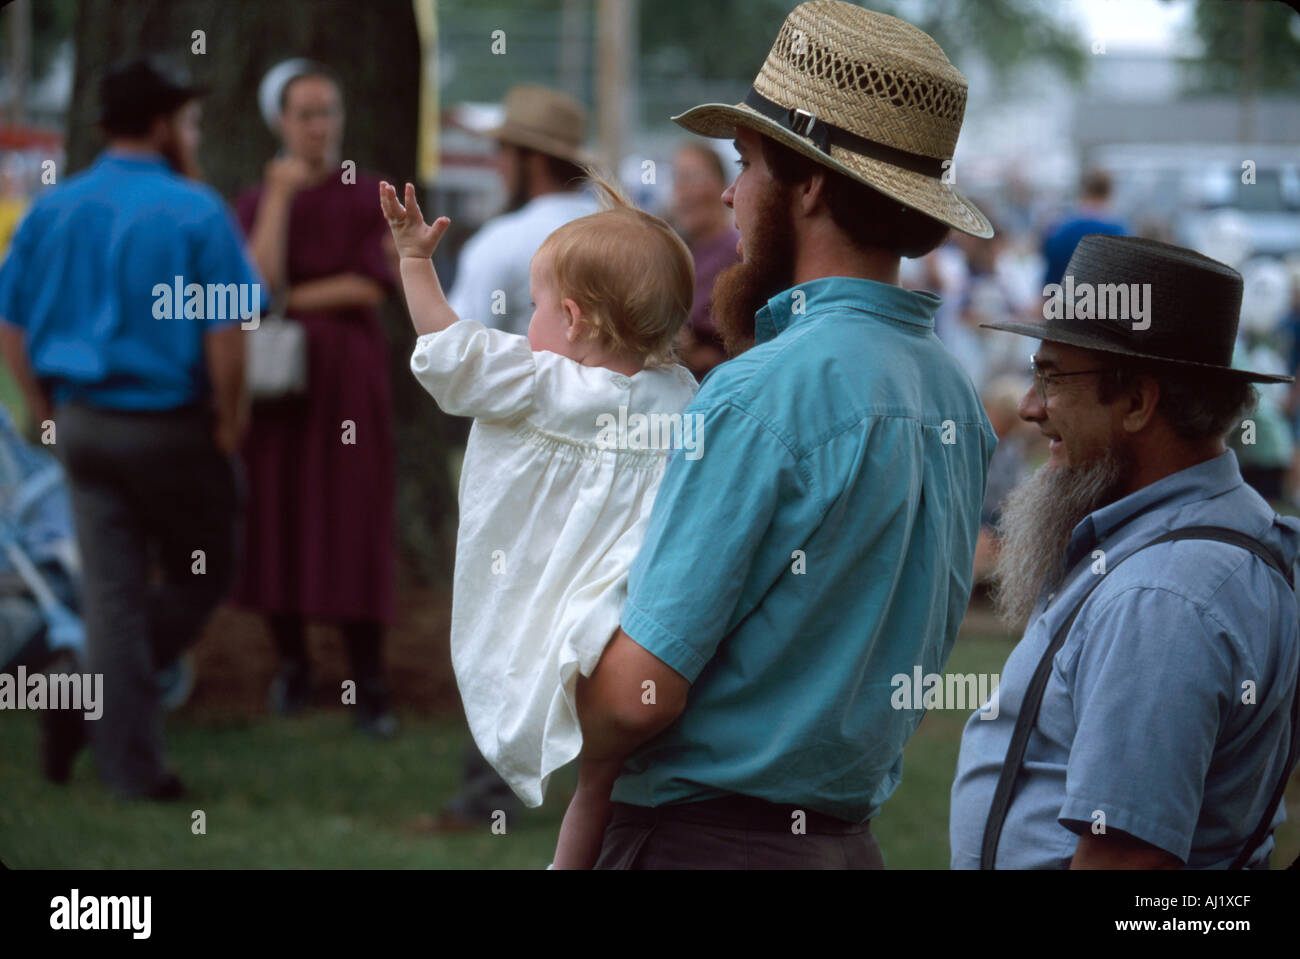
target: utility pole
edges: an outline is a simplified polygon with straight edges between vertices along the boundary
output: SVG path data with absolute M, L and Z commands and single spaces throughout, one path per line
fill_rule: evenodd
M 633 54 L 633 28 L 634 0 L 598 0 L 597 41 L 598 79 L 596 96 L 601 161 L 611 175 L 616 175 L 624 146 L 628 97 L 629 68 Z
M 11 101 L 9 105 L 9 124 L 15 126 L 22 126 L 25 122 L 25 108 L 29 67 L 30 25 L 30 11 L 29 0 L 16 0 L 10 6 L 8 11 L 10 44 L 9 55 L 11 66 Z
M 1241 5 L 1242 25 L 1242 42 L 1240 88 L 1240 107 L 1238 117 L 1238 140 L 1243 143 L 1251 143 L 1255 134 L 1255 95 L 1259 39 L 1259 4 L 1250 0 Z
M 584 78 L 587 66 L 585 16 L 590 10 L 589 0 L 563 0 L 560 23 L 559 58 L 560 88 L 579 102 L 584 99 Z

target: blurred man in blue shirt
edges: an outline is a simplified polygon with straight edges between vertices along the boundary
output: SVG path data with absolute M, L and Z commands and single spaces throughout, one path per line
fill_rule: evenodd
M 1066 216 L 1051 226 L 1045 234 L 1042 243 L 1042 252 L 1045 262 L 1044 285 L 1061 283 L 1067 263 L 1082 237 L 1090 234 L 1127 235 L 1127 225 L 1115 213 L 1110 204 L 1113 186 L 1109 175 L 1102 171 L 1089 171 L 1083 178 L 1078 203 Z
M 39 198 L 19 228 L 0 273 L 0 342 L 44 437 L 64 463 L 70 482 L 83 569 L 90 672 L 103 674 L 105 709 L 90 734 L 99 775 L 115 792 L 128 797 L 175 798 L 184 788 L 164 760 L 156 671 L 176 661 L 225 593 L 233 573 L 238 496 L 231 457 L 242 429 L 243 321 L 254 327 L 264 304 L 259 277 L 244 252 L 227 208 L 215 191 L 186 177 L 196 172 L 200 92 L 185 75 L 158 59 L 140 59 L 111 68 L 101 81 L 101 124 L 109 144 L 92 166 Z M 45 773 L 62 782 L 88 730 L 75 725 L 45 741 Z

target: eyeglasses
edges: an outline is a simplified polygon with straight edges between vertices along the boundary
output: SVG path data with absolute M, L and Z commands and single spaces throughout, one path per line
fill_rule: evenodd
M 1049 383 L 1063 378 L 1081 375 L 1098 374 L 1108 372 L 1104 369 L 1098 369 L 1064 372 L 1049 373 L 1042 370 L 1039 366 L 1036 356 L 1030 356 L 1030 370 L 1033 376 L 1041 404 L 1045 407 L 1048 401 L 1048 392 L 1047 388 Z

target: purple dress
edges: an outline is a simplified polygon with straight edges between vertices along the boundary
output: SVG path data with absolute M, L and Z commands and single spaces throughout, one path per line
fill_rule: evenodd
M 393 618 L 395 460 L 385 336 L 376 309 L 359 307 L 328 311 L 293 311 L 289 316 L 305 325 L 308 342 L 308 380 L 306 397 L 255 405 L 243 452 L 248 479 L 244 553 L 233 601 L 267 613 L 295 614 L 310 619 L 333 621 L 364 619 L 388 624 Z M 378 179 L 358 175 L 356 184 L 344 184 L 337 174 L 296 194 L 290 210 L 287 251 L 287 280 L 291 286 L 347 272 L 372 278 L 391 291 L 395 285 L 382 243 L 389 230 L 378 203 Z M 260 185 L 237 197 L 236 213 L 246 235 L 251 234 L 262 192 Z
M 695 294 L 689 318 L 690 327 L 697 339 L 721 348 L 722 344 L 712 317 L 712 291 L 715 280 L 722 271 L 740 261 L 735 249 L 740 235 L 734 228 L 728 227 L 711 239 L 689 246 L 694 260 L 696 276 Z

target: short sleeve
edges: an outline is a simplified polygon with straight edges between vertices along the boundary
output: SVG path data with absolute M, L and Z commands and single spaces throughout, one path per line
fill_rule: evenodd
M 13 236 L 6 258 L 0 264 L 0 320 L 19 327 L 24 326 L 26 309 L 20 301 L 20 292 L 23 287 L 25 278 L 29 276 L 29 251 L 34 242 L 36 221 L 29 211 Z
M 1087 638 L 1078 656 L 1073 685 L 1076 729 L 1067 768 L 1065 801 L 1058 819 L 1075 833 L 1091 828 L 1101 811 L 1106 827 L 1121 830 L 1187 861 L 1201 808 L 1207 774 L 1218 737 L 1227 691 L 1232 688 L 1232 666 L 1225 651 L 1231 648 L 1222 627 L 1182 596 L 1157 588 L 1130 588 L 1109 599 L 1086 623 Z
M 258 292 L 257 303 L 258 315 L 265 313 L 271 305 L 270 292 L 244 248 L 242 237 L 233 217 L 223 204 L 219 202 L 212 212 L 198 228 L 197 267 L 196 272 L 202 284 L 223 285 L 234 284 L 249 288 L 256 286 Z M 211 330 L 241 320 L 240 316 L 223 318 L 210 317 L 205 320 L 205 329 Z
M 743 595 L 782 499 L 799 484 L 797 464 L 792 454 L 774 433 L 749 414 L 727 402 L 704 413 L 696 428 L 703 452 L 695 460 L 678 451 L 672 455 L 659 488 L 644 541 L 629 574 L 629 593 L 620 622 L 626 635 L 692 683 L 698 677 L 724 637 L 748 610 L 741 609 L 742 599 L 757 602 L 760 597 Z M 718 508 L 723 497 L 727 508 Z
M 508 419 L 525 412 L 532 406 L 536 377 L 536 362 L 528 338 L 487 328 L 478 321 L 461 319 L 442 331 L 418 337 L 411 359 L 411 371 L 444 411 L 451 415 L 473 417 L 489 421 Z

